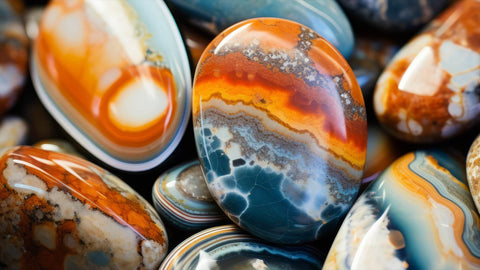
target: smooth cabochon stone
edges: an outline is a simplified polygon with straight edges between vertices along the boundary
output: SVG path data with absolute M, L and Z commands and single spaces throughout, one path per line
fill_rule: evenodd
M 470 269 L 478 269 L 480 265 L 480 230 L 479 217 L 466 185 L 464 161 L 459 161 L 440 151 L 416 151 L 407 154 L 398 159 L 382 173 L 380 177 L 368 187 L 355 203 L 344 221 L 328 254 L 324 269 Z
M 480 213 L 480 137 L 477 137 L 470 147 L 467 157 L 466 169 L 469 188 L 478 212 Z
M 397 53 L 378 80 L 374 95 L 374 108 L 378 119 L 387 130 L 400 139 L 412 142 L 436 142 L 452 137 L 461 133 L 478 121 L 480 110 L 479 101 L 480 71 L 480 34 L 478 26 L 480 22 L 480 1 L 465 0 L 457 3 L 438 17 L 420 34 L 414 38 Z
M 171 169 L 160 176 L 155 183 L 153 189 L 152 194 L 154 205 L 157 210 L 164 220 L 169 221 L 178 228 L 185 230 L 199 230 L 215 226 L 222 222 L 226 222 L 226 217 L 214 201 L 207 187 L 205 177 L 202 172 L 200 162 L 197 160 L 180 165 Z
M 14 105 L 23 87 L 26 76 L 28 53 L 28 39 L 25 33 L 23 25 L 21 20 L 7 1 L 1 1 L 0 4 L 0 116 Z
M 346 61 L 335 48 L 311 29 L 291 21 L 269 18 L 263 18 L 244 21 L 226 30 L 211 43 L 201 58 L 195 75 L 193 105 L 193 121 L 198 151 L 212 196 L 228 216 L 237 224 L 251 233 L 272 242 L 297 243 L 312 241 L 336 225 L 339 219 L 347 212 L 356 196 L 360 183 L 365 160 L 367 135 L 366 116 L 362 95 L 352 71 Z
M 162 222 L 151 205 L 121 180 L 93 164 L 76 157 L 26 146 L 21 146 L 6 152 L 0 159 L 0 268 L 15 269 L 157 269 L 166 254 L 167 244 L 167 236 Z
M 127 1 L 123 0 L 105 1 L 77 0 L 67 2 L 58 0 L 50 2 L 43 14 L 37 39 L 35 43 L 32 70 L 34 85 L 42 102 L 57 121 L 74 139 L 96 157 L 110 166 L 126 171 L 142 171 L 150 169 L 160 164 L 173 152 L 183 135 L 190 114 L 191 94 L 191 77 L 185 49 L 177 27 L 168 9 L 162 1 Z
M 390 32 L 411 31 L 415 30 L 429 22 L 433 18 L 448 4 L 449 0 L 363 0 L 338 0 L 338 2 L 348 13 L 375 28 L 385 30 Z
M 0 122 L 0 149 L 4 149 L 13 147 L 22 144 L 26 142 L 28 130 L 28 126 L 26 122 L 21 118 L 17 116 L 5 116 Z
M 215 34 L 217 34 L 236 23 L 247 19 L 259 17 L 273 17 L 286 19 L 295 21 L 311 28 L 332 44 L 347 58 L 351 55 L 354 44 L 354 38 L 351 26 L 347 18 L 338 4 L 333 0 L 305 0 L 301 1 L 281 0 L 232 1 L 216 0 L 167 0 L 167 3 L 172 4 L 190 23 L 203 28 Z
M 204 230 L 190 237 L 177 246 L 167 257 L 162 264 L 159 269 L 164 270 L 225 269 L 268 269 L 272 270 L 276 269 L 280 270 L 297 269 L 321 269 L 323 261 L 318 255 L 319 251 L 309 246 L 279 246 L 271 244 L 249 235 L 233 225 L 225 225 Z

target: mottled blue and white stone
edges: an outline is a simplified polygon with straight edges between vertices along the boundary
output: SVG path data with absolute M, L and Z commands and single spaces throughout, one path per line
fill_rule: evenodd
M 478 269 L 480 265 L 480 220 L 465 182 L 465 163 L 453 159 L 444 152 L 434 151 L 419 151 L 405 155 L 397 160 L 361 195 L 348 214 L 334 241 L 323 269 Z

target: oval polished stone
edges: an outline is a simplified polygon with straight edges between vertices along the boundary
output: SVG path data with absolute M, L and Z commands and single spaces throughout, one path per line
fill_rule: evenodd
M 233 221 L 254 235 L 273 242 L 296 243 L 311 241 L 330 230 L 348 210 L 357 194 L 365 161 L 367 133 L 365 108 L 361 91 L 347 62 L 333 46 L 310 29 L 292 21 L 270 18 L 263 18 L 244 21 L 226 30 L 215 39 L 205 51 L 197 67 L 194 84 L 193 107 L 193 123 L 197 146 L 210 192 L 218 204 Z
M 102 161 L 115 168 L 127 171 L 142 171 L 155 167 L 166 159 L 177 146 L 184 132 L 190 114 L 191 78 L 186 52 L 177 27 L 163 1 L 149 1 L 117 0 L 113 1 L 76 0 L 72 1 L 52 1 L 44 12 L 35 44 L 32 71 L 35 87 L 40 98 L 51 114 L 69 134 L 91 153 Z
M 472 144 L 469 150 L 467 157 L 466 169 L 469 188 L 478 212 L 480 213 L 480 136 L 475 139 L 475 140 Z
M 396 160 L 358 199 L 348 214 L 336 237 L 323 269 L 467 269 L 478 269 L 480 265 L 480 221 L 466 184 L 464 161 L 455 160 L 442 151 L 415 151 L 407 154 Z
M 0 1 L 0 115 L 4 113 L 13 106 L 23 87 L 25 80 L 27 68 L 28 50 L 28 39 L 25 33 L 22 22 L 10 5 L 7 1 Z
M 347 58 L 351 55 L 354 44 L 354 38 L 351 26 L 347 18 L 338 4 L 333 0 L 304 0 L 300 1 L 282 0 L 231 1 L 217 0 L 167 0 L 167 2 L 172 4 L 189 22 L 213 33 L 217 34 L 236 23 L 248 19 L 258 17 L 273 17 L 286 19 L 295 21 L 311 28 L 332 44 Z
M 393 32 L 406 31 L 410 31 L 415 30 L 427 23 L 438 14 L 441 10 L 447 6 L 449 0 L 368 0 L 338 0 L 338 3 L 350 14 L 354 17 L 358 18 L 373 27 Z
M 201 170 L 200 162 L 196 160 L 175 167 L 161 175 L 156 181 L 153 188 L 152 195 L 155 208 L 164 219 L 174 224 L 176 228 L 180 228 L 186 230 L 199 230 L 214 226 L 228 219 L 219 208 L 213 199 L 207 187 L 205 177 Z
M 27 139 L 28 126 L 25 120 L 17 116 L 7 116 L 0 120 L 0 149 L 6 149 L 25 143 Z
M 324 261 L 318 255 L 319 252 L 313 248 L 306 246 L 278 246 L 270 244 L 249 235 L 233 225 L 225 225 L 204 230 L 190 237 L 177 246 L 173 251 L 169 253 L 159 269 L 166 270 L 223 269 L 268 269 L 272 270 L 277 269 L 281 270 L 296 269 L 320 269 Z
M 17 269 L 156 269 L 166 254 L 167 244 L 167 236 L 162 222 L 151 206 L 133 190 L 118 178 L 91 163 L 76 157 L 25 146 L 11 149 L 0 158 L 0 265 Z
M 422 32 L 401 49 L 392 60 L 378 80 L 374 95 L 374 107 L 376 115 L 385 128 L 398 138 L 413 142 L 437 142 L 454 136 L 464 131 L 476 122 L 480 113 L 479 98 L 478 94 L 480 85 L 480 35 L 477 27 L 480 23 L 480 1 L 465 0 L 459 2 L 437 18 Z

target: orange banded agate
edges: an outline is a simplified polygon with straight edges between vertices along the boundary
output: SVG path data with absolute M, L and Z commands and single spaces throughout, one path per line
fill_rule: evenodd
M 188 119 L 190 76 L 185 51 L 177 29 L 166 6 L 159 2 L 118 0 L 113 1 L 74 0 L 76 1 L 51 1 L 42 18 L 34 52 L 34 70 L 38 76 L 36 88 L 47 108 L 67 131 L 91 152 L 109 165 L 126 170 L 143 170 L 153 167 L 166 158 L 179 142 Z M 152 24 L 153 18 L 161 18 Z M 147 165 L 137 165 L 142 163 L 151 163 Z
M 312 30 L 295 22 L 271 18 L 245 20 L 224 31 L 207 47 L 198 64 L 193 89 L 193 121 L 197 146 L 211 194 L 230 219 L 251 233 L 266 240 L 279 243 L 299 243 L 312 241 L 328 231 L 350 206 L 357 194 L 365 162 L 367 135 L 365 108 L 361 91 L 349 65 L 336 49 Z

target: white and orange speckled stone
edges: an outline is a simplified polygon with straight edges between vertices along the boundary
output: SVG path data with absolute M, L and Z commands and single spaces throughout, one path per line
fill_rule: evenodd
M 472 144 L 468 153 L 466 166 L 467 178 L 470 191 L 474 202 L 476 206 L 478 211 L 480 212 L 480 136 L 475 139 L 475 140 Z
M 157 269 L 167 251 L 167 236 L 162 222 L 151 206 L 133 190 L 119 179 L 93 164 L 77 157 L 25 146 L 10 149 L 0 159 L 0 268 L 15 269 Z

